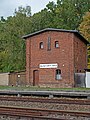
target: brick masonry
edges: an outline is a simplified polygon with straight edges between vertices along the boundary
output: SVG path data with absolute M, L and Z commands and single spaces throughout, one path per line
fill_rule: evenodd
M 80 37 L 78 37 L 75 33 L 71 32 L 57 31 L 45 31 L 27 38 L 26 41 L 26 79 L 27 85 L 32 85 L 50 87 L 74 87 L 74 73 L 77 72 L 84 72 L 84 70 L 87 66 L 87 48 L 86 44 L 82 41 Z M 53 64 L 56 63 L 58 64 L 58 68 L 40 68 L 39 67 L 40 64 Z M 60 69 L 61 71 L 61 75 L 62 79 L 58 80 L 55 79 L 55 77 L 56 69 Z M 51 38 L 51 50 L 48 50 L 48 37 Z M 38 70 L 38 81 L 34 76 L 34 70 Z M 58 41 L 59 43 L 59 48 L 55 48 L 55 41 Z M 44 48 L 42 49 L 40 49 L 40 42 L 43 42 Z M 33 80 L 35 79 L 36 81 Z

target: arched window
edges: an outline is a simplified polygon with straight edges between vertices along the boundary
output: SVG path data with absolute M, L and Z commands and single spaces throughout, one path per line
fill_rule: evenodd
M 58 69 L 56 71 L 56 80 L 60 80 L 62 78 L 61 75 L 61 71 L 62 70 Z
M 55 48 L 58 48 L 59 46 L 59 42 L 57 41 L 55 41 Z
M 43 49 L 44 47 L 43 42 L 40 42 L 40 49 Z

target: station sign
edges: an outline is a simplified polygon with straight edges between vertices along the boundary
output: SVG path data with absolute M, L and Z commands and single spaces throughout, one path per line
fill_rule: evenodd
M 52 64 L 41 64 L 40 63 L 39 68 L 58 68 L 58 64 L 56 63 Z

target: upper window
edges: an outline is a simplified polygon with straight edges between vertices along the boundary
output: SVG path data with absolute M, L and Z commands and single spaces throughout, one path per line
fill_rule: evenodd
M 78 49 L 78 42 L 76 42 L 77 47 Z
M 61 71 L 62 70 L 58 69 L 56 71 L 56 80 L 60 80 L 62 78 L 61 75 Z
M 57 41 L 55 41 L 55 48 L 58 48 L 59 46 L 59 42 Z
M 40 49 L 43 49 L 44 47 L 43 42 L 40 42 Z
M 51 50 L 51 39 L 52 38 L 48 37 L 48 41 L 47 50 Z

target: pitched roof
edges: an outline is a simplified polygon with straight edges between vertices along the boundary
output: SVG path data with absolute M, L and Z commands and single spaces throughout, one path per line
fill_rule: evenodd
M 51 31 L 64 32 L 68 32 L 73 33 L 79 37 L 85 44 L 89 44 L 89 42 L 76 30 L 71 30 L 59 29 L 52 28 L 48 28 L 41 30 L 27 35 L 26 35 L 21 38 L 26 39 L 28 38 L 39 34 L 47 31 Z

